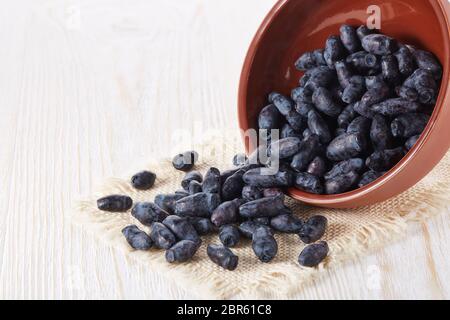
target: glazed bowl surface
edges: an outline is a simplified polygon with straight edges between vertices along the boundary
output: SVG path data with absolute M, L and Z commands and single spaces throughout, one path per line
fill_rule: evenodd
M 239 126 L 244 131 L 257 128 L 258 113 L 266 105 L 268 93 L 275 91 L 288 95 L 297 84 L 302 73 L 295 69 L 294 62 L 302 53 L 323 47 L 327 38 L 332 34 L 338 34 L 340 25 L 345 23 L 356 26 L 366 23 L 369 16 L 368 9 L 372 4 L 381 8 L 381 32 L 403 42 L 434 53 L 443 65 L 443 78 L 439 97 L 430 121 L 416 145 L 396 166 L 381 178 L 366 187 L 350 192 L 338 195 L 315 195 L 292 188 L 286 191 L 290 196 L 298 200 L 311 205 L 334 208 L 353 208 L 372 204 L 386 200 L 405 191 L 416 184 L 434 168 L 447 152 L 450 146 L 450 3 L 446 0 L 361 0 L 357 1 L 339 0 L 280 0 L 276 4 L 263 21 L 250 46 L 244 63 L 239 86 L 238 108 Z M 256 147 L 244 138 L 247 153 L 252 152 Z

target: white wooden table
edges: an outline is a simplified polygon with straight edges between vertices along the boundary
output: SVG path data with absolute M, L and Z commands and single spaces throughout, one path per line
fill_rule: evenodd
M 0 16 L 0 298 L 66 299 L 197 298 L 196 294 L 168 285 L 161 274 L 130 265 L 122 254 L 99 243 L 69 222 L 71 204 L 79 194 L 87 196 L 102 179 L 128 171 L 130 167 L 146 162 L 147 156 L 168 154 L 173 144 L 169 132 L 179 128 L 191 130 L 196 120 L 206 128 L 237 128 L 236 103 L 238 80 L 242 61 L 254 32 L 275 0 L 72 0 L 22 1 L 1 0 Z M 425 224 L 412 228 L 408 238 L 368 257 L 347 265 L 306 289 L 298 298 L 388 299 L 401 298 L 450 298 L 450 221 L 442 215 Z

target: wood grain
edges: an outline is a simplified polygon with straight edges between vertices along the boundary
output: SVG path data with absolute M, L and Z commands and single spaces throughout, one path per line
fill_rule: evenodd
M 97 242 L 70 223 L 71 205 L 78 195 L 88 195 L 98 183 L 108 176 L 121 174 L 153 157 L 173 153 L 178 142 L 169 133 L 179 129 L 192 130 L 200 125 L 206 130 L 217 128 L 237 128 L 236 111 L 237 87 L 241 65 L 248 45 L 259 23 L 275 0 L 175 0 L 155 1 L 83 0 L 51 1 L 3 1 L 0 13 L 0 145 L 0 299 L 103 299 L 164 298 L 168 299 L 197 298 L 196 293 L 179 289 L 166 275 L 130 264 L 122 254 Z M 450 299 L 450 223 L 444 214 L 420 226 L 411 229 L 408 239 L 391 245 L 375 254 L 353 262 L 315 282 L 295 298 L 306 299 Z

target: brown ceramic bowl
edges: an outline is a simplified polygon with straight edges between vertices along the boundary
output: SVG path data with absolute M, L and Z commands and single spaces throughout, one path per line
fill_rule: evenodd
M 257 127 L 257 118 L 260 111 L 265 105 L 268 93 L 276 91 L 289 95 L 291 89 L 295 87 L 301 74 L 293 66 L 296 59 L 304 52 L 323 47 L 328 35 L 338 34 L 340 25 L 344 23 L 355 25 L 364 24 L 367 18 L 367 9 L 371 4 L 380 6 L 382 13 L 382 32 L 404 42 L 432 52 L 437 55 L 444 67 L 444 74 L 439 98 L 430 122 L 416 145 L 401 162 L 380 179 L 363 188 L 343 194 L 330 196 L 309 194 L 295 189 L 288 190 L 288 194 L 294 198 L 305 203 L 318 206 L 336 208 L 352 208 L 372 204 L 386 200 L 412 187 L 436 166 L 446 153 L 450 146 L 450 91 L 449 84 L 450 62 L 450 3 L 446 0 L 361 0 L 357 1 L 341 0 L 282 0 L 277 3 L 264 20 L 252 42 L 245 60 L 240 80 L 238 109 L 240 128 L 244 130 Z M 253 151 L 255 147 L 245 140 L 247 152 Z

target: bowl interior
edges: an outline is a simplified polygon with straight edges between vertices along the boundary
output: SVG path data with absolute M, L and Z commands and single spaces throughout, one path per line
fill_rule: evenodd
M 361 0 L 357 1 L 335 0 L 294 0 L 290 1 L 279 1 L 263 23 L 251 46 L 241 82 L 239 114 L 241 129 L 257 128 L 257 118 L 260 111 L 267 103 L 267 96 L 270 92 L 275 91 L 288 95 L 293 88 L 297 86 L 302 73 L 295 69 L 294 62 L 302 53 L 319 48 L 323 48 L 326 40 L 331 34 L 338 34 L 340 25 L 344 23 L 356 26 L 365 24 L 369 15 L 367 11 L 369 6 L 376 5 L 381 8 L 381 32 L 391 36 L 405 43 L 433 52 L 440 60 L 444 67 L 444 78 L 448 78 L 449 66 L 448 37 L 447 23 L 437 0 Z M 312 195 L 296 190 L 290 190 L 290 194 L 300 200 L 313 200 L 318 197 L 334 199 L 340 196 L 320 196 Z M 256 147 L 251 145 L 246 141 L 247 152 L 252 150 Z

